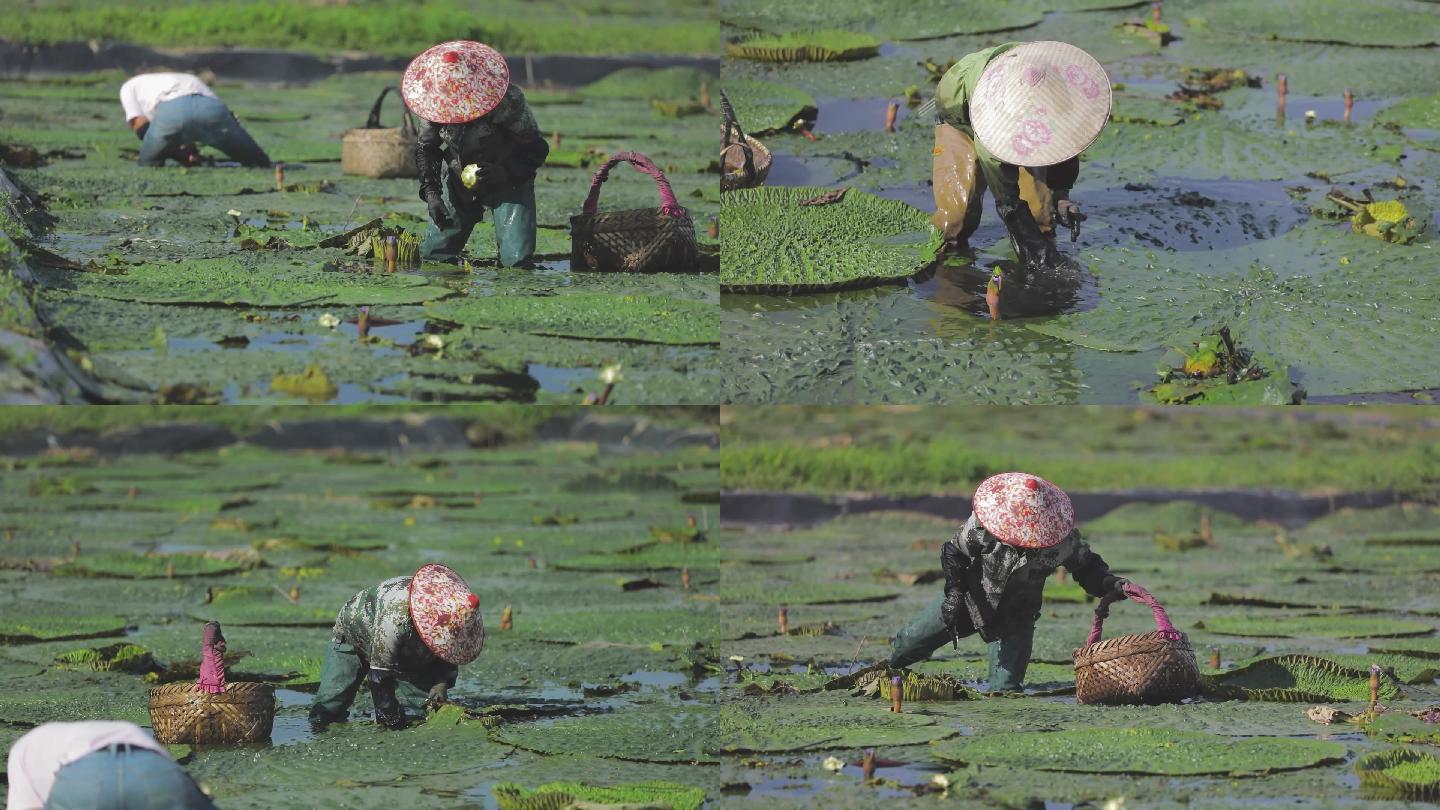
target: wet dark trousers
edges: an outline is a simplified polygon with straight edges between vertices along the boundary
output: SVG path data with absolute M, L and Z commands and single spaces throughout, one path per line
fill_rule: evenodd
M 937 650 L 952 642 L 953 638 L 941 615 L 942 594 L 926 607 L 897 634 L 893 644 L 890 665 L 898 669 L 926 659 Z M 1033 645 L 1034 625 L 1033 619 L 1006 637 L 989 643 L 989 661 L 988 688 L 991 692 L 1018 691 L 1022 688 Z
M 141 146 L 138 161 L 141 165 L 157 166 L 163 164 L 167 155 L 182 143 L 192 143 L 212 146 L 236 161 L 248 166 L 270 166 L 270 158 L 245 130 L 227 107 L 217 99 L 199 94 L 172 99 L 159 104 L 155 109 Z
M 531 179 L 511 186 L 503 192 L 493 206 L 492 213 L 499 263 L 505 267 L 513 267 L 526 261 L 534 254 L 536 235 L 536 208 L 534 196 L 534 181 Z M 448 227 L 440 228 L 431 221 L 420 247 L 421 260 L 448 262 L 457 259 L 468 241 L 475 226 L 483 220 L 484 208 L 478 207 L 463 212 L 453 202 L 448 183 L 442 183 L 442 195 L 450 221 Z
M 331 639 L 322 664 L 319 689 L 309 711 L 310 719 L 320 722 L 342 722 L 348 719 L 348 711 L 365 679 L 370 668 L 350 644 L 336 642 Z M 397 673 L 395 694 L 402 706 L 423 716 L 425 703 L 433 683 L 420 683 L 406 676 Z

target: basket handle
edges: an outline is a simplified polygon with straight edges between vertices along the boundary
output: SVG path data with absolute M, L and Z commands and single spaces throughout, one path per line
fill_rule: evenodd
M 1127 598 L 1145 605 L 1151 608 L 1158 632 L 1161 636 L 1171 640 L 1179 640 L 1183 635 L 1174 626 L 1169 619 L 1166 611 L 1153 594 L 1138 584 L 1127 582 L 1120 591 L 1113 591 L 1102 597 L 1095 610 L 1091 630 L 1086 642 L 1087 647 L 1101 640 L 1104 619 L 1108 616 L 1109 608 L 1112 603 Z
M 663 172 L 647 157 L 637 152 L 623 151 L 612 156 L 594 175 L 591 187 L 583 208 L 583 214 L 594 215 L 597 210 L 601 186 L 608 179 L 610 170 L 619 163 L 628 162 L 641 172 L 651 176 L 655 181 L 662 201 L 661 210 L 669 216 L 677 218 L 684 217 L 687 212 L 679 203 Z
M 386 86 L 381 91 L 369 114 L 365 127 L 367 129 L 375 129 L 382 128 L 380 121 L 380 112 L 385 96 L 393 90 L 400 96 L 399 88 L 395 86 Z M 407 106 L 402 103 L 402 120 L 401 129 L 403 134 L 414 137 L 417 133 L 417 128 L 412 115 Z
M 727 146 L 732 143 L 731 136 L 732 130 L 739 137 L 735 138 L 741 143 L 745 143 L 745 137 L 728 97 L 723 90 L 719 90 L 724 123 L 723 145 Z

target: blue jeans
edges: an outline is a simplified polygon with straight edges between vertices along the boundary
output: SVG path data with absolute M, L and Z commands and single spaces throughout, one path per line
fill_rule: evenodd
M 141 146 L 138 162 L 142 165 L 153 166 L 163 165 L 166 157 L 182 143 L 206 144 L 213 147 L 246 166 L 270 166 L 270 158 L 245 130 L 226 106 L 216 98 L 195 94 L 163 102 L 156 107 Z
M 45 810 L 215 810 L 215 805 L 199 789 L 182 767 L 161 753 L 122 745 L 109 747 L 83 757 L 58 770 Z
M 492 209 L 499 261 L 502 266 L 513 267 L 529 259 L 534 254 L 536 235 L 536 212 L 534 196 L 534 179 L 509 186 L 495 197 Z M 442 230 L 431 221 L 420 247 L 421 259 L 428 261 L 452 261 L 457 258 L 467 242 L 476 224 L 482 221 L 485 208 L 478 206 L 471 210 L 458 210 L 452 199 L 448 182 L 442 182 L 442 194 L 450 220 L 450 226 Z

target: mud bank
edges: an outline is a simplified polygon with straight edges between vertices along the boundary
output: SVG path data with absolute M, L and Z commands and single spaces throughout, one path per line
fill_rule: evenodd
M 1190 501 L 1233 514 L 1247 521 L 1266 521 L 1296 529 L 1322 516 L 1343 508 L 1376 508 L 1398 502 L 1394 492 L 1365 492 L 1330 495 L 1311 495 L 1285 490 L 1190 490 L 1135 489 L 1114 491 L 1070 493 L 1077 521 L 1084 522 L 1099 517 L 1124 504 Z M 945 494 L 906 496 L 864 495 L 829 497 L 791 493 L 733 491 L 721 493 L 723 523 L 738 526 L 794 525 L 801 526 L 818 524 L 841 516 L 893 510 L 918 512 L 957 520 L 971 513 L 970 497 L 962 494 Z
M 357 53 L 344 53 L 327 56 L 273 49 L 155 49 L 126 43 L 70 42 L 44 45 L 0 39 L 0 73 L 7 77 L 29 77 L 108 70 L 135 71 L 160 65 L 187 71 L 211 70 L 222 79 L 270 82 L 309 82 L 344 73 L 404 69 L 409 60 Z M 626 67 L 660 68 L 688 67 L 719 74 L 719 58 L 636 55 L 602 57 L 550 54 L 546 55 L 514 55 L 506 57 L 512 76 L 525 78 L 527 83 L 586 84 Z

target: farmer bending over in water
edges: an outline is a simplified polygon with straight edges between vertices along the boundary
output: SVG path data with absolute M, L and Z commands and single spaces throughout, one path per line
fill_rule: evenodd
M 542 166 L 550 150 L 520 89 L 510 83 L 507 64 L 499 52 L 479 42 L 455 41 L 438 44 L 416 57 L 406 69 L 401 87 L 405 103 L 422 121 L 415 153 L 421 199 L 426 202 L 432 223 L 419 249 L 423 260 L 456 261 L 486 209 L 492 210 L 500 264 L 510 268 L 528 260 L 534 252 L 536 232 L 534 185 L 536 171 Z
M 1043 582 L 1062 564 L 1089 595 L 1097 597 L 1116 591 L 1126 594 L 1144 590 L 1111 572 L 1104 560 L 1090 549 L 1074 525 L 1073 508 L 1067 495 L 1052 483 L 1028 474 L 1013 472 L 996 475 L 982 482 L 973 495 L 973 513 L 959 533 L 941 547 L 941 562 L 946 581 L 944 593 L 899 632 L 894 642 L 889 666 L 897 669 L 925 659 L 945 644 L 976 633 L 989 644 L 989 691 L 1019 691 L 1022 686 L 1031 653 L 1035 624 L 1041 613 Z
M 390 729 L 402 728 L 408 723 L 403 705 L 418 712 L 445 702 L 448 688 L 455 684 L 459 665 L 469 663 L 479 656 L 485 639 L 478 598 L 455 571 L 441 564 L 428 564 L 411 576 L 394 577 L 356 594 L 340 610 L 322 666 L 319 690 L 308 714 L 313 723 L 343 722 L 362 682 L 368 683 L 378 723 Z
M 196 76 L 182 73 L 152 73 L 134 76 L 122 85 L 120 98 L 128 124 L 142 142 L 138 162 L 147 166 L 162 166 L 168 157 L 184 165 L 197 165 L 201 160 L 195 144 L 210 145 L 245 166 L 270 166 L 271 160 L 208 86 Z
M 1110 112 L 1111 86 L 1101 65 L 1085 51 L 1062 42 L 1006 43 L 966 55 L 942 76 L 934 100 L 937 116 L 933 165 L 933 187 L 937 210 L 931 220 L 942 230 L 948 250 L 964 251 L 981 218 L 980 200 L 988 186 L 1025 270 L 1053 267 L 1060 259 L 1054 243 L 1053 224 L 1075 228 L 1085 217 L 1068 195 L 1078 175 L 1078 155 L 1098 137 Z

